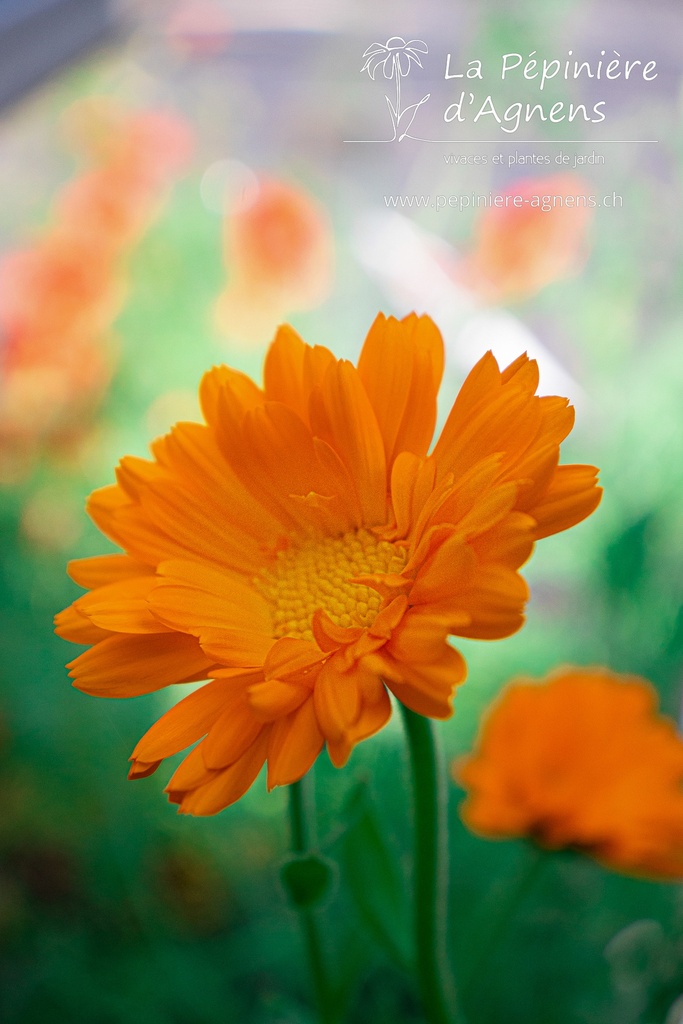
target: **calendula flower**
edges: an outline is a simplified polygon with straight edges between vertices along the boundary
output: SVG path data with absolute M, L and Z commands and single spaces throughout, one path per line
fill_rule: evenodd
M 188 123 L 177 114 L 162 109 L 128 110 L 111 97 L 95 96 L 73 103 L 64 116 L 65 131 L 72 148 L 80 152 L 90 167 L 104 167 L 121 174 L 129 183 L 142 181 L 151 192 L 165 184 L 182 170 L 188 161 L 193 145 L 192 134 Z
M 91 167 L 87 172 L 78 176 L 62 190 L 55 205 L 58 219 L 70 225 L 72 231 L 89 232 L 112 258 L 140 239 L 163 203 L 172 182 L 188 162 L 192 147 L 192 137 L 188 124 L 177 115 L 161 110 L 127 111 L 110 99 L 91 98 L 73 105 L 66 118 L 71 135 L 84 153 Z
M 310 309 L 321 303 L 329 291 L 332 275 L 333 253 L 332 232 L 325 212 L 309 193 L 284 181 L 261 177 L 254 188 L 226 217 L 224 228 L 224 261 L 230 278 L 216 305 L 216 321 L 221 332 L 230 338 L 255 343 L 267 341 L 282 318 L 295 311 Z
M 307 772 L 325 744 L 334 765 L 344 766 L 355 743 L 379 731 L 391 715 L 389 692 L 421 716 L 450 717 L 454 687 L 466 677 L 465 659 L 448 642 L 449 635 L 490 639 L 508 636 L 521 626 L 528 589 L 518 572 L 538 538 L 566 529 L 586 517 L 600 501 L 594 468 L 558 465 L 559 446 L 572 427 L 573 413 L 565 398 L 537 397 L 538 367 L 524 355 L 502 372 L 490 352 L 477 364 L 463 385 L 433 451 L 429 454 L 444 356 L 442 338 L 430 318 L 412 315 L 400 321 L 379 314 L 366 339 L 357 368 L 320 346 L 309 347 L 287 326 L 280 329 L 266 357 L 263 388 L 225 365 L 207 372 L 199 389 L 205 424 L 182 423 L 152 445 L 152 459 L 123 458 L 116 483 L 92 494 L 88 509 L 97 526 L 126 552 L 71 562 L 71 577 L 91 590 L 56 618 L 60 636 L 93 646 L 69 665 L 76 686 L 87 693 L 118 698 L 148 693 L 176 682 L 211 679 L 168 711 L 145 735 L 133 752 L 132 777 L 151 774 L 163 759 L 197 743 L 168 783 L 169 798 L 188 813 L 213 814 L 243 795 L 267 759 L 269 787 L 295 782 Z
M 620 676 L 605 669 L 567 668 L 539 682 L 521 679 L 506 687 L 484 722 L 475 752 L 454 765 L 455 776 L 469 793 L 461 809 L 462 818 L 473 831 L 492 838 L 529 837 L 549 849 L 576 848 L 616 871 L 655 878 L 683 879 L 683 742 L 673 722 L 658 714 L 657 692 L 648 681 L 630 676 Z
M 33 248 L 8 254 L 0 263 L 0 334 L 4 342 L 0 351 L 0 484 L 12 483 L 26 474 L 46 443 L 53 447 L 68 437 L 77 437 L 106 392 L 114 367 L 114 350 L 109 337 L 109 325 L 118 311 L 123 294 L 122 283 L 111 275 L 110 267 L 100 248 L 85 237 L 54 229 Z
M 473 228 L 474 248 L 457 272 L 462 281 L 487 300 L 499 302 L 529 298 L 549 284 L 577 272 L 584 262 L 588 251 L 588 230 L 593 214 L 586 204 L 590 187 L 582 178 L 571 174 L 559 174 L 546 177 L 525 179 L 512 183 L 504 193 L 509 198 L 518 197 L 519 206 L 513 203 L 500 207 L 492 206 L 483 210 Z
M 122 284 L 113 273 L 107 250 L 91 235 L 74 231 L 62 224 L 48 231 L 33 247 L 8 252 L 0 261 L 0 326 L 7 341 L 7 355 L 10 362 L 25 352 L 34 351 L 44 358 L 50 358 L 50 346 L 68 348 L 67 340 L 73 338 L 92 338 L 110 324 L 119 310 L 124 292 Z M 51 358 L 61 358 L 61 352 Z
M 110 330 L 127 294 L 124 257 L 154 219 L 173 176 L 188 157 L 190 136 L 185 121 L 161 111 L 126 112 L 111 100 L 89 100 L 71 109 L 66 120 L 92 167 L 66 184 L 54 200 L 52 221 L 33 246 L 6 253 L 0 261 L 0 483 L 12 482 L 24 475 L 43 449 L 72 445 L 85 433 L 112 377 L 116 350 Z

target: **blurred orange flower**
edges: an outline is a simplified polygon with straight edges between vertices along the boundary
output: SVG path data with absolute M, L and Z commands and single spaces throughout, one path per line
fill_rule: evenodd
M 89 592 L 56 617 L 58 634 L 72 641 L 94 645 L 69 665 L 77 688 L 104 697 L 135 696 L 179 682 L 211 678 L 158 720 L 133 751 L 132 778 L 153 773 L 162 760 L 199 741 L 172 777 L 167 791 L 183 812 L 211 815 L 236 800 L 249 788 L 267 758 L 269 787 L 295 782 L 309 770 L 325 743 L 334 765 L 344 766 L 355 744 L 381 729 L 391 714 L 388 691 L 420 715 L 448 718 L 454 689 L 466 676 L 465 660 L 448 642 L 449 634 L 492 640 L 510 635 L 522 626 L 528 588 L 517 570 L 527 560 L 537 539 L 566 529 L 591 514 L 601 498 L 593 466 L 558 466 L 559 444 L 571 430 L 574 415 L 565 398 L 537 397 L 538 367 L 523 355 L 502 373 L 490 352 L 476 365 L 463 385 L 432 454 L 428 456 L 444 359 L 442 338 L 431 319 L 413 314 L 401 321 L 379 315 L 366 338 L 357 368 L 320 346 L 308 347 L 290 327 L 281 327 L 265 359 L 263 391 L 239 372 L 220 365 L 205 375 L 199 390 L 206 424 L 182 423 L 152 445 L 152 461 L 126 457 L 117 469 L 117 483 L 92 494 L 88 511 L 101 530 L 127 552 L 71 562 L 70 573 Z
M 115 362 L 115 351 L 108 328 L 119 309 L 124 292 L 122 281 L 112 276 L 111 269 L 99 248 L 85 239 L 71 238 L 67 232 L 54 231 L 31 249 L 8 254 L 0 264 L 0 333 L 3 342 L 0 348 L 0 483 L 12 483 L 26 475 L 44 445 L 73 447 L 109 385 Z
M 511 197 L 520 196 L 522 206 L 488 207 L 482 212 L 473 229 L 474 249 L 457 270 L 461 281 L 488 301 L 502 302 L 529 298 L 549 284 L 577 272 L 585 260 L 588 249 L 587 233 L 593 213 L 583 202 L 590 192 L 590 185 L 579 177 L 568 173 L 543 178 L 524 179 L 511 184 L 503 194 Z
M 529 837 L 549 849 L 576 848 L 616 871 L 655 878 L 683 879 L 683 742 L 673 723 L 657 713 L 657 693 L 649 682 L 635 677 L 617 675 L 607 670 L 566 668 L 539 682 L 521 679 L 508 686 L 491 709 L 483 725 L 475 752 L 454 764 L 454 775 L 469 793 L 460 810 L 464 821 L 472 830 L 490 838 Z
M 313 308 L 324 300 L 331 285 L 333 254 L 332 232 L 324 210 L 307 192 L 284 182 L 263 177 L 226 218 L 224 233 L 224 257 L 229 276 L 229 283 L 216 304 L 216 321 L 221 332 L 231 338 L 255 344 L 267 340 L 279 322 L 287 315 L 295 311 Z
M 179 170 L 189 151 L 189 131 L 180 119 L 157 111 L 129 114 L 110 100 L 88 100 L 72 108 L 67 118 L 72 136 L 94 166 L 65 186 L 55 201 L 53 222 L 32 248 L 7 253 L 0 262 L 0 480 L 9 483 L 25 473 L 42 447 L 67 437 L 72 442 L 85 427 L 109 384 L 116 357 L 110 330 L 126 295 L 123 256 L 144 232 L 158 208 L 170 177 Z
M 6 367 L 35 353 L 40 359 L 48 356 L 49 344 L 61 339 L 92 337 L 109 325 L 118 311 L 123 295 L 122 282 L 114 276 L 110 260 L 95 236 L 79 235 L 64 225 L 48 232 L 33 248 L 9 252 L 0 262 L 0 325 L 7 340 Z
M 74 105 L 67 118 L 71 133 L 93 167 L 63 188 L 56 204 L 57 219 L 71 226 L 71 230 L 88 232 L 95 236 L 101 246 L 113 248 L 112 257 L 120 250 L 135 243 L 141 237 L 163 202 L 168 185 L 187 163 L 193 145 L 189 127 L 179 116 L 161 111 L 127 112 L 112 100 L 93 98 Z
M 64 117 L 65 133 L 73 149 L 81 154 L 91 167 L 104 167 L 120 172 L 130 180 L 142 179 L 152 187 L 162 185 L 183 169 L 190 156 L 193 143 L 190 127 L 184 119 L 171 111 L 155 110 L 130 111 L 111 97 L 89 97 L 72 104 Z

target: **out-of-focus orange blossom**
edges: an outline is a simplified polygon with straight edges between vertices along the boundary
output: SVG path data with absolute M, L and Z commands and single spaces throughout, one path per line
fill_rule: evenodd
M 216 305 L 216 323 L 223 336 L 250 344 L 266 343 L 281 320 L 293 312 L 314 308 L 324 300 L 331 287 L 333 267 L 333 247 L 332 230 L 324 210 L 313 197 L 301 188 L 276 179 L 261 177 L 258 182 L 228 214 L 224 227 L 224 258 L 229 280 Z
M 112 100 L 99 98 L 76 103 L 65 116 L 67 138 L 86 163 L 85 169 L 62 188 L 54 200 L 51 221 L 32 246 L 6 253 L 0 260 L 0 483 L 10 483 L 26 475 L 43 449 L 75 444 L 88 430 L 90 422 L 108 387 L 115 365 L 117 348 L 110 329 L 126 297 L 125 258 L 131 247 L 139 240 L 160 208 L 169 184 L 187 161 L 191 147 L 190 130 L 178 116 L 160 111 L 128 112 Z
M 588 204 L 592 189 L 590 184 L 577 175 L 567 173 L 538 178 L 523 179 L 510 184 L 502 194 L 506 205 L 485 207 L 476 221 L 473 229 L 474 247 L 456 272 L 459 280 L 487 301 L 504 302 L 529 298 L 549 284 L 579 271 L 585 260 L 588 250 L 588 231 L 592 218 L 592 209 Z
M 482 726 L 475 751 L 454 764 L 454 775 L 469 793 L 460 813 L 470 829 L 490 838 L 526 837 L 549 849 L 576 848 L 616 871 L 656 879 L 683 880 L 683 742 L 674 722 L 659 714 L 657 692 L 648 681 L 635 677 L 618 675 L 602 668 L 563 668 L 541 681 L 518 679 L 506 688 L 491 709 Z

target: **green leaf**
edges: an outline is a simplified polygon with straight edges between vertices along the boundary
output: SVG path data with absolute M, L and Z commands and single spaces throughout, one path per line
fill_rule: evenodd
M 410 933 L 409 902 L 406 898 L 406 884 L 395 858 L 376 819 L 366 784 L 361 782 L 351 793 L 345 809 L 345 816 L 349 825 L 341 840 L 341 864 L 344 880 L 352 898 L 359 916 L 374 939 L 401 969 L 405 969 L 409 961 Z
M 297 909 L 310 908 L 320 903 L 331 891 L 335 878 L 335 869 L 333 863 L 317 854 L 306 854 L 291 858 L 282 866 L 280 874 L 282 883 L 291 902 Z
M 610 590 L 617 593 L 624 593 L 632 596 L 645 580 L 650 537 L 653 521 L 653 514 L 647 514 L 626 528 L 611 542 L 606 551 L 606 559 L 605 580 Z

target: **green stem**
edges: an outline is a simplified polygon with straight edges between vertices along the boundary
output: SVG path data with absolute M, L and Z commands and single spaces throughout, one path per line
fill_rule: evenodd
M 517 883 L 513 888 L 510 896 L 494 919 L 493 926 L 486 933 L 481 943 L 472 969 L 465 983 L 464 989 L 468 996 L 474 992 L 484 971 L 490 964 L 490 959 L 507 929 L 550 858 L 547 853 L 538 847 L 530 846 L 531 856 L 521 870 Z
M 462 1019 L 456 1008 L 455 992 L 448 961 L 446 946 L 446 921 L 448 878 L 447 821 L 447 795 L 445 767 L 437 750 L 433 726 L 430 720 L 413 712 L 401 705 L 410 754 L 413 782 L 415 846 L 414 863 L 414 920 L 415 960 L 419 989 L 427 1022 L 431 1024 L 454 1024 Z
M 289 802 L 291 841 L 292 852 L 296 854 L 302 854 L 308 851 L 311 844 L 311 823 L 312 801 L 308 776 L 301 780 L 289 785 Z
M 338 1011 L 334 994 L 327 972 L 323 954 L 322 944 L 315 913 L 311 908 L 303 908 L 298 911 L 312 980 L 315 1001 L 320 1024 L 338 1024 Z M 301 780 L 289 785 L 289 809 L 292 853 L 300 855 L 305 854 L 311 847 L 314 841 L 312 821 L 313 817 L 311 785 L 310 773 Z

